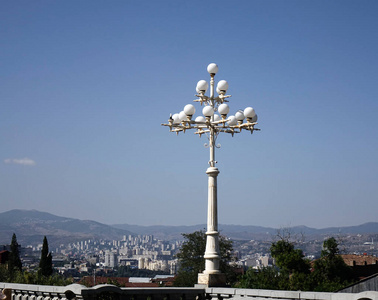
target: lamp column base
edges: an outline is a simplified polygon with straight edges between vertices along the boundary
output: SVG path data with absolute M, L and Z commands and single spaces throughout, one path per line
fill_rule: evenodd
M 226 285 L 226 275 L 222 273 L 212 273 L 214 274 L 199 273 L 198 276 L 198 284 L 201 285 L 205 285 L 208 287 L 225 287 Z

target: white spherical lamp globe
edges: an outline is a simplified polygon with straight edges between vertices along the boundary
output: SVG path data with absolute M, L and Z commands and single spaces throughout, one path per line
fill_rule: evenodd
M 217 87 L 217 91 L 224 92 L 226 92 L 227 91 L 229 86 L 227 81 L 226 80 L 222 80 L 218 82 Z
M 216 121 L 220 121 L 221 119 L 221 118 L 218 114 L 214 114 L 213 120 Z
M 209 106 L 205 106 L 202 111 L 202 112 L 205 117 L 209 117 L 213 116 L 214 112 L 214 111 L 213 107 Z
M 200 92 L 205 93 L 207 91 L 208 87 L 208 83 L 204 80 L 201 80 L 197 83 L 196 90 L 199 94 Z
M 182 111 L 179 113 L 179 117 L 180 121 L 184 121 L 187 120 L 187 116 L 184 111 Z
M 246 118 L 250 118 L 251 119 L 256 115 L 255 111 L 252 107 L 248 107 L 244 109 L 244 115 Z
M 196 116 L 195 122 L 198 123 L 204 123 L 206 121 L 204 117 L 202 116 L 198 116 L 197 118 Z
M 235 116 L 238 121 L 240 121 L 244 120 L 245 117 L 243 112 L 244 111 L 240 110 L 236 112 Z
M 193 116 L 195 112 L 195 108 L 192 104 L 188 104 L 184 107 L 184 111 L 187 116 Z
M 251 122 L 254 122 L 252 123 L 257 122 L 258 118 L 257 114 L 254 114 L 256 115 L 252 118 Z
M 180 120 L 179 115 L 180 114 L 176 113 L 172 115 L 173 123 L 176 124 L 180 123 Z
M 219 104 L 218 111 L 221 115 L 227 115 L 229 113 L 229 109 L 230 110 L 228 105 L 224 103 L 220 105 Z
M 218 65 L 214 63 L 212 63 L 208 65 L 207 70 L 209 74 L 216 74 L 218 71 Z
M 229 116 L 228 119 L 228 125 L 231 126 L 235 126 L 237 124 L 237 120 L 235 116 Z

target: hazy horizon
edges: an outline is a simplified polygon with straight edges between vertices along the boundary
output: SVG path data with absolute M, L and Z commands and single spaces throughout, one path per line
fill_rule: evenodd
M 59 217 L 77 219 L 83 221 L 93 221 L 107 225 L 113 226 L 118 225 L 128 225 L 132 226 L 151 227 L 155 226 L 180 227 L 189 227 L 202 226 L 206 227 L 206 222 L 202 223 L 192 224 L 187 224 L 167 225 L 155 224 L 147 225 L 143 224 L 125 223 L 106 223 L 93 219 L 86 219 L 74 218 L 66 216 L 51 212 L 43 211 L 32 209 L 28 210 L 24 209 L 15 209 L 13 210 L 30 211 L 35 211 L 43 213 L 47 213 Z M 305 226 L 306 227 L 316 229 L 337 228 L 346 227 L 350 227 L 363 225 L 369 223 L 378 223 L 373 221 L 368 221 L 363 223 L 340 226 L 315 227 L 308 226 L 305 224 L 292 225 L 288 224 L 277 227 L 269 226 L 264 226 L 256 224 L 247 224 L 243 225 L 239 224 L 235 224 L 219 223 L 220 226 L 224 225 L 229 226 L 251 226 L 267 228 L 276 229 L 288 228 Z M 0 211 L 0 214 L 5 213 L 12 210 L 6 211 Z

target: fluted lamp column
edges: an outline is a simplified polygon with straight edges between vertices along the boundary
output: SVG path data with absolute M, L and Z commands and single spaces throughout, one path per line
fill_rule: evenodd
M 226 285 L 226 278 L 225 274 L 221 273 L 220 266 L 221 258 L 219 248 L 218 216 L 217 193 L 217 178 L 219 171 L 216 166 L 215 153 L 215 149 L 221 146 L 216 144 L 216 140 L 220 132 L 230 133 L 233 137 L 235 133 L 240 133 L 243 129 L 252 132 L 259 129 L 254 127 L 257 123 L 257 116 L 253 108 L 248 107 L 244 110 L 237 111 L 234 116 L 227 116 L 229 112 L 229 107 L 226 103 L 231 96 L 226 94 L 228 87 L 227 81 L 223 80 L 218 82 L 216 90 L 218 96 L 215 97 L 214 89 L 214 78 L 218 70 L 218 66 L 213 63 L 206 68 L 210 76 L 210 96 L 206 96 L 205 94 L 209 86 L 205 80 L 200 80 L 197 84 L 196 90 L 198 99 L 193 102 L 200 102 L 201 106 L 204 105 L 202 112 L 203 116 L 198 116 L 193 121 L 193 116 L 195 112 L 195 107 L 190 104 L 186 105 L 180 113 L 171 114 L 167 124 L 161 124 L 169 127 L 171 132 L 179 133 L 191 129 L 196 129 L 195 133 L 200 137 L 204 134 L 207 136 L 209 143 L 204 145 L 210 149 L 210 155 L 209 166 L 205 173 L 208 175 L 208 206 L 206 240 L 206 249 L 204 254 L 205 262 L 205 268 L 203 272 L 198 274 L 198 283 L 213 287 Z

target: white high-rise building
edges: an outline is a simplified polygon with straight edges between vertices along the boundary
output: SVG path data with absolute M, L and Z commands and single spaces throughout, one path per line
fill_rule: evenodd
M 145 263 L 144 263 L 145 261 L 143 257 L 140 257 L 138 260 L 138 269 L 144 269 L 145 267 Z
M 115 253 L 108 251 L 106 251 L 105 256 L 105 266 L 113 268 L 117 266 L 117 255 Z

